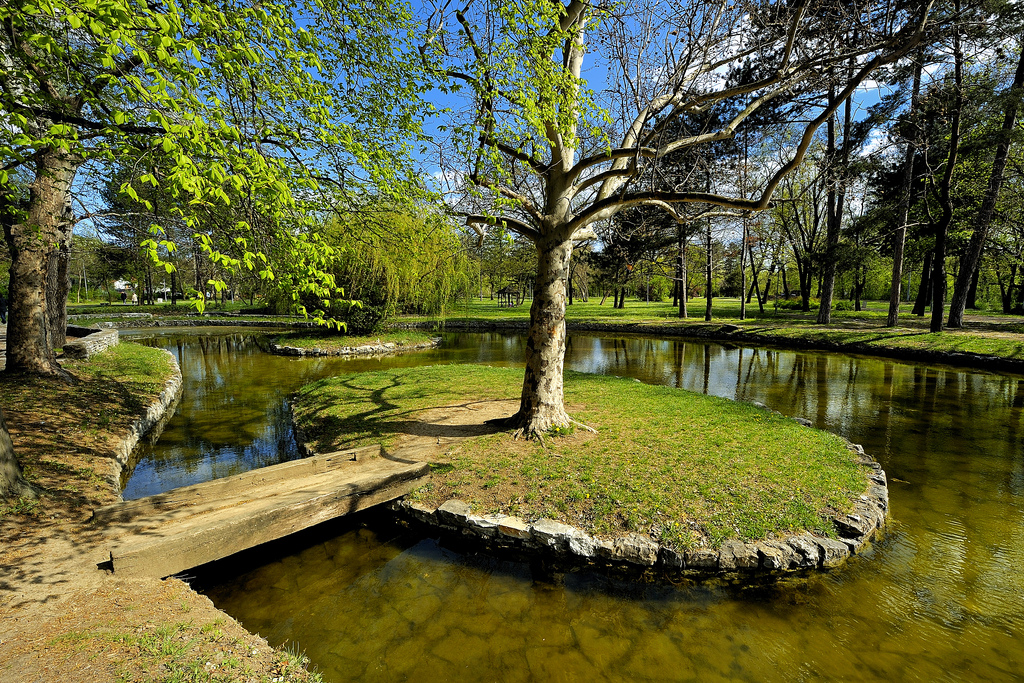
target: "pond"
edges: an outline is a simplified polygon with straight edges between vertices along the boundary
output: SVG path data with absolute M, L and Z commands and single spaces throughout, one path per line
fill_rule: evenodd
M 221 608 L 270 641 L 304 651 L 327 680 L 620 680 L 1011 680 L 1024 668 L 1024 378 L 832 354 L 731 347 L 701 342 L 576 334 L 569 338 L 566 366 L 577 371 L 608 373 L 743 400 L 755 400 L 845 436 L 877 457 L 889 475 L 893 519 L 883 541 L 838 570 L 746 586 L 717 582 L 675 586 L 628 581 L 594 571 L 554 575 L 410 534 L 380 513 L 363 514 L 209 567 L 198 578 L 199 587 Z M 286 418 L 288 395 L 306 381 L 328 374 L 413 364 L 460 363 L 516 364 L 522 359 L 523 338 L 498 334 L 445 334 L 443 348 L 384 359 L 293 359 L 264 354 L 252 333 L 147 333 L 135 337 L 169 348 L 180 359 L 186 383 L 182 404 L 158 443 L 145 453 L 125 492 L 137 496 L 297 456 Z

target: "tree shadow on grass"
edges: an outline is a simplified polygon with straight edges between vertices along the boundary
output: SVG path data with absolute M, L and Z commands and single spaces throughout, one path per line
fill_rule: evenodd
M 440 439 L 454 439 L 489 435 L 504 431 L 500 425 L 488 423 L 484 419 L 452 422 L 450 416 L 461 411 L 470 414 L 480 406 L 495 401 L 468 401 L 452 404 L 435 404 L 407 409 L 389 399 L 388 392 L 406 385 L 400 378 L 392 377 L 386 386 L 369 387 L 361 386 L 352 379 L 341 380 L 340 384 L 346 391 L 344 398 L 340 400 L 349 405 L 365 406 L 365 408 L 344 416 L 333 413 L 338 402 L 328 395 L 318 396 L 315 402 L 308 403 L 301 411 L 303 428 L 311 439 L 317 442 L 317 450 L 321 451 L 376 443 L 394 436 L 410 436 Z M 428 398 L 431 394 L 425 388 L 421 393 L 408 395 L 412 400 Z

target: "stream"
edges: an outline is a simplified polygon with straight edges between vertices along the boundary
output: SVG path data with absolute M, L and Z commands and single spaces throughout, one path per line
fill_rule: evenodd
M 889 477 L 892 519 L 884 539 L 839 569 L 742 586 L 723 581 L 669 585 L 625 580 L 594 571 L 542 576 L 526 564 L 495 559 L 410 533 L 390 521 L 386 512 L 370 510 L 197 570 L 193 584 L 251 631 L 306 654 L 327 681 L 605 681 L 1020 680 L 1024 664 L 1024 378 L 836 354 L 736 347 L 699 341 L 572 334 L 566 351 L 566 369 L 617 375 L 740 400 L 754 400 L 860 443 L 879 460 Z M 180 362 L 184 378 L 183 401 L 157 443 L 146 447 L 124 490 L 126 500 L 299 457 L 288 418 L 288 397 L 301 385 L 325 375 L 443 362 L 521 365 L 524 338 L 496 333 L 447 333 L 438 349 L 379 359 L 293 358 L 266 354 L 252 329 L 123 330 L 124 338 L 169 349 Z

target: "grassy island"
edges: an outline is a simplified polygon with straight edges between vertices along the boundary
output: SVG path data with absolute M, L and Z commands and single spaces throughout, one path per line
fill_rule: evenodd
M 521 370 L 481 366 L 447 365 L 337 376 L 306 385 L 297 397 L 294 414 L 310 445 L 319 453 L 378 442 L 391 450 L 418 438 L 436 443 L 435 467 L 429 482 L 413 495 L 434 506 L 452 498 L 462 499 L 481 512 L 501 512 L 529 519 L 548 517 L 606 537 L 633 531 L 647 534 L 660 543 L 680 548 L 706 544 L 713 546 L 728 538 L 750 541 L 806 529 L 831 534 L 830 513 L 851 510 L 853 497 L 864 492 L 868 470 L 854 462 L 854 455 L 841 438 L 752 405 L 614 377 L 566 373 L 565 400 L 572 417 L 597 430 L 550 435 L 544 442 L 518 440 L 483 420 L 512 413 Z
M 399 330 L 367 335 L 351 335 L 316 329 L 303 329 L 274 336 L 272 340 L 275 344 L 303 349 L 317 349 L 324 352 L 338 351 L 363 346 L 378 346 L 382 344 L 393 344 L 398 348 L 428 343 L 437 336 L 421 330 Z

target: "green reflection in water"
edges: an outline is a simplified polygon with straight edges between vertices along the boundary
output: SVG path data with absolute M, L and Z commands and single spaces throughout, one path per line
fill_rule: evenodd
M 363 517 L 366 529 L 353 524 L 263 565 L 208 585 L 214 603 L 275 644 L 292 643 L 305 650 L 329 680 L 882 680 L 1016 680 L 1024 667 L 1024 459 L 1024 379 L 836 355 L 733 348 L 692 342 L 576 336 L 571 336 L 566 365 L 576 370 L 615 374 L 768 404 L 784 413 L 806 417 L 861 444 L 880 459 L 889 474 L 894 521 L 885 541 L 838 572 L 789 579 L 768 587 L 656 586 L 618 581 L 592 573 L 569 574 L 554 582 L 535 580 L 528 566 L 458 553 L 432 540 L 406 536 L 371 515 Z M 445 349 L 393 362 L 519 362 L 522 342 L 517 337 L 448 335 Z M 260 562 L 249 555 L 247 569 Z

